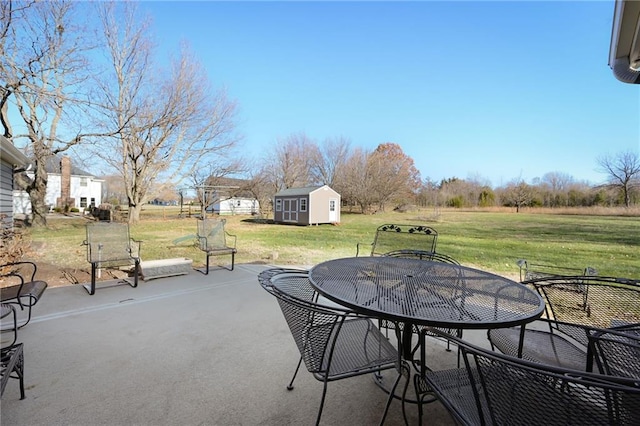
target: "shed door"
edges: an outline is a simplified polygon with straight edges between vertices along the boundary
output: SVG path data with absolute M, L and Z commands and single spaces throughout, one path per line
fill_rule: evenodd
M 283 211 L 282 213 L 283 221 L 298 222 L 298 199 L 283 199 Z
M 330 199 L 329 202 L 329 221 L 332 222 L 336 222 L 337 220 L 337 199 Z

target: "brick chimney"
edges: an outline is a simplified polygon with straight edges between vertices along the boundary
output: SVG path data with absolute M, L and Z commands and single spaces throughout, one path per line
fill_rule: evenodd
M 61 185 L 60 196 L 57 201 L 57 205 L 64 211 L 68 211 L 72 207 L 74 206 L 75 200 L 70 197 L 71 185 L 71 161 L 68 156 L 63 156 L 60 163 L 61 175 Z

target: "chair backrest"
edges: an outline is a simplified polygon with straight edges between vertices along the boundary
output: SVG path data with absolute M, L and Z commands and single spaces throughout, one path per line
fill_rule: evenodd
M 120 264 L 124 261 L 136 259 L 139 257 L 139 248 L 137 244 L 133 244 L 130 235 L 129 226 L 127 223 L 107 222 L 91 222 L 86 224 L 86 239 L 84 243 L 87 247 L 87 260 L 91 263 L 97 263 L 102 267 Z
M 468 371 L 476 371 L 480 383 L 476 383 L 478 400 L 485 399 L 481 405 L 484 409 L 483 415 L 487 424 L 504 425 L 531 425 L 535 424 L 556 425 L 578 424 L 583 425 L 602 425 L 606 424 L 627 425 L 640 425 L 640 388 L 634 380 L 615 381 L 600 375 L 589 375 L 583 372 L 571 372 L 504 356 L 470 347 L 462 347 Z
M 197 229 L 197 234 L 201 250 L 214 250 L 227 248 L 226 234 L 225 229 L 226 220 L 222 219 L 222 220 L 206 218 L 198 220 Z
M 598 273 L 594 268 L 586 267 L 584 269 L 560 266 L 530 262 L 525 259 L 520 259 L 515 263 L 519 266 L 520 272 L 520 282 L 539 278 L 559 276 L 576 276 L 581 275 L 590 276 L 594 276 Z
M 593 276 L 558 276 L 533 279 L 522 283 L 533 286 L 545 300 L 547 318 L 569 323 L 580 324 L 600 328 L 609 328 L 621 324 L 640 323 L 640 281 L 631 279 Z
M 436 330 L 435 334 L 445 337 L 457 344 L 462 354 L 475 401 L 475 405 L 458 403 L 467 413 L 466 417 L 471 419 L 481 417 L 481 424 L 506 425 L 565 425 L 569 424 L 592 425 L 614 424 L 619 425 L 640 425 L 640 384 L 637 380 L 580 371 L 573 371 L 544 364 L 531 362 L 479 347 L 455 337 L 449 336 Z
M 422 260 L 434 261 L 452 264 L 457 265 L 461 265 L 458 261 L 451 257 L 445 254 L 420 250 L 401 249 L 403 250 L 396 250 L 389 252 L 383 254 L 382 256 L 394 257 L 411 258 Z
M 438 234 L 436 230 L 430 227 L 421 225 L 408 225 L 386 224 L 378 227 L 376 231 L 370 254 L 373 256 L 379 256 L 393 251 L 407 249 L 418 250 L 435 253 Z
M 640 380 L 640 324 L 635 324 L 635 327 L 625 327 L 616 329 L 594 331 L 590 332 L 589 338 L 596 360 L 601 371 L 609 375 L 635 378 Z
M 259 277 L 259 281 L 263 288 L 277 298 L 279 305 L 308 371 L 312 373 L 324 373 L 329 367 L 328 363 L 331 357 L 331 348 L 337 337 L 340 327 L 348 315 L 348 311 L 342 311 L 321 305 L 315 302 L 317 295 L 310 283 L 307 272 L 283 269 L 265 270 Z

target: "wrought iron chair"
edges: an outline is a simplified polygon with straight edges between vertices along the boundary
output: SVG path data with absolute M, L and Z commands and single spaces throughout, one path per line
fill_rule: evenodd
M 640 423 L 640 383 L 636 380 L 564 369 L 532 362 L 483 349 L 448 335 L 462 351 L 465 367 L 440 371 L 428 371 L 423 375 L 416 375 L 414 381 L 418 395 L 434 393 L 460 425 L 565 425 L 569 424 L 592 425 L 634 425 Z M 422 425 L 422 405 L 419 405 L 419 420 Z
M 591 371 L 593 366 L 589 343 L 589 334 L 591 330 L 607 329 L 630 323 L 640 322 L 640 283 L 636 280 L 618 278 L 591 276 L 549 276 L 522 282 L 534 287 L 546 302 L 546 319 L 540 319 L 521 327 L 489 330 L 488 335 L 491 346 L 506 354 L 534 361 L 577 370 Z
M 266 291 L 276 297 L 300 353 L 301 357 L 287 389 L 292 390 L 294 381 L 302 363 L 315 378 L 323 383 L 323 390 L 316 425 L 320 422 L 326 395 L 328 382 L 380 371 L 397 367 L 400 363 L 398 352 L 380 332 L 369 318 L 356 315 L 349 310 L 332 305 L 318 303 L 318 295 L 311 285 L 306 271 L 287 269 L 269 269 L 259 274 L 259 282 Z M 390 394 L 382 419 L 384 421 L 401 375 L 398 375 Z
M 518 259 L 516 263 L 519 267 L 520 271 L 520 282 L 539 278 L 559 276 L 575 276 L 579 275 L 590 276 L 594 276 L 598 273 L 594 268 L 588 267 L 583 269 L 567 267 L 538 263 L 532 263 L 525 259 Z
M 10 344 L 3 344 L 2 347 L 12 346 L 17 340 L 17 333 L 18 327 L 17 316 L 16 312 L 15 307 L 10 304 L 1 303 L 0 306 L 0 310 L 1 332 L 11 331 L 13 335 L 12 340 Z M 8 318 L 11 318 L 11 327 L 7 327 Z
M 589 338 L 592 349 L 600 371 L 607 375 L 627 377 L 640 379 L 640 324 L 635 324 L 630 326 L 622 326 L 616 329 L 602 330 L 592 330 L 589 334 Z
M 397 250 L 412 249 L 435 253 L 438 234 L 434 228 L 422 225 L 385 224 L 377 228 L 373 242 L 369 244 L 358 243 L 356 249 L 356 256 L 360 256 L 361 250 L 364 253 L 368 251 L 370 256 L 379 256 Z M 370 249 L 364 250 L 365 246 L 370 246 Z
M 91 266 L 91 283 L 83 286 L 90 295 L 94 295 L 96 290 L 96 279 L 99 275 L 99 270 L 103 268 L 114 268 L 129 267 L 133 266 L 133 283 L 128 280 L 124 280 L 132 287 L 137 287 L 140 270 L 140 251 L 141 241 L 135 240 L 130 237 L 130 232 L 129 225 L 125 223 L 109 222 L 89 222 L 86 226 L 86 239 L 82 244 L 87 246 L 87 259 Z
M 0 395 L 2 395 L 10 378 L 15 378 L 19 380 L 21 400 L 25 398 L 24 377 L 24 366 L 23 343 L 17 343 L 0 350 Z
M 22 328 L 30 321 L 31 317 L 32 307 L 37 304 L 46 289 L 48 285 L 45 281 L 35 279 L 37 271 L 37 267 L 34 262 L 26 261 L 19 261 L 0 265 L 0 277 L 8 278 L 17 280 L 20 283 L 0 288 L 0 301 L 2 302 L 19 306 L 21 310 L 27 309 L 28 312 L 26 321 L 17 327 Z
M 227 232 L 225 229 L 226 220 L 208 219 L 199 219 L 197 226 L 197 237 L 200 249 L 206 253 L 206 266 L 204 270 L 197 269 L 206 275 L 209 273 L 210 259 L 211 256 L 226 255 L 231 255 L 231 263 L 230 270 L 234 269 L 235 254 L 237 253 L 236 244 L 237 237 Z

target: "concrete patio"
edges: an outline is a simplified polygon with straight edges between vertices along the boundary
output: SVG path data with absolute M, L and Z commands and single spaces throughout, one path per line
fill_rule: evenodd
M 24 343 L 26 400 L 19 400 L 18 380 L 11 380 L 3 394 L 0 418 L 3 425 L 300 425 L 314 424 L 323 386 L 304 370 L 297 377 L 294 391 L 287 391 L 286 386 L 295 368 L 299 354 L 275 299 L 260 287 L 256 275 L 269 266 L 242 264 L 233 271 L 216 268 L 207 276 L 194 271 L 187 275 L 140 282 L 138 288 L 122 285 L 99 289 L 92 297 L 79 285 L 49 288 L 34 309 L 32 321 L 18 333 L 18 341 Z M 328 425 L 371 425 L 379 422 L 387 396 L 368 375 L 329 383 L 322 423 Z M 430 339 L 429 359 L 437 366 L 455 365 L 455 350 L 446 353 L 444 343 Z M 425 423 L 435 425 L 455 424 L 448 413 L 438 402 L 425 406 Z M 401 404 L 395 399 L 385 425 L 403 425 Z M 410 424 L 417 424 L 417 406 L 407 404 Z M 484 339 L 482 331 L 464 334 L 476 341 Z

